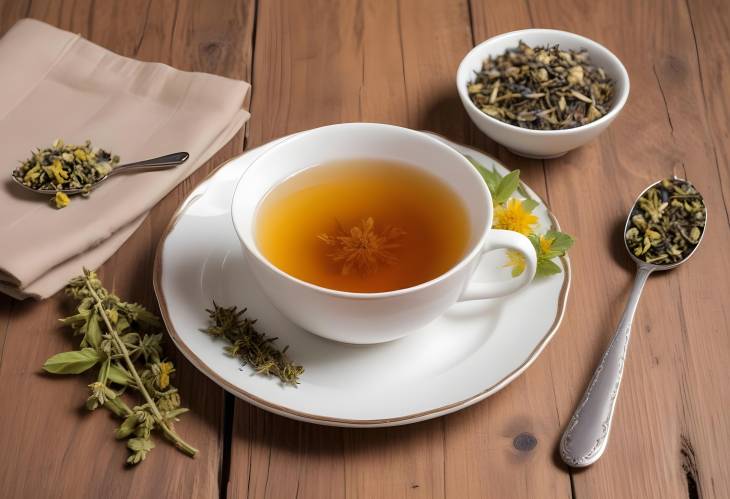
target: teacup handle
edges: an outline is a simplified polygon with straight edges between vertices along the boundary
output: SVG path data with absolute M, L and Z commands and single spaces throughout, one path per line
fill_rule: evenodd
M 517 291 L 531 282 L 535 276 L 537 261 L 535 249 L 529 239 L 520 233 L 506 230 L 492 229 L 489 233 L 482 249 L 480 257 L 490 251 L 497 249 L 508 249 L 517 251 L 523 255 L 526 263 L 525 269 L 521 275 L 510 280 L 494 282 L 469 282 L 458 301 L 467 301 L 505 296 Z

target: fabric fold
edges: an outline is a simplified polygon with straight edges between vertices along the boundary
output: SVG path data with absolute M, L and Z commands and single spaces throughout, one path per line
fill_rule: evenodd
M 250 85 L 245 82 L 202 73 L 182 72 L 160 63 L 145 63 L 117 55 L 78 36 L 27 18 L 18 22 L 0 41 L 0 70 L 3 92 L 0 96 L 0 140 L 8 157 L 22 162 L 34 148 L 48 146 L 58 137 L 69 143 L 82 143 L 88 139 L 94 147 L 101 147 L 119 155 L 122 163 L 183 151 L 191 155 L 186 163 L 174 169 L 114 177 L 86 198 L 74 197 L 68 207 L 57 211 L 42 196 L 26 193 L 11 183 L 10 174 L 18 163 L 6 163 L 0 170 L 7 180 L 0 187 L 0 202 L 4 216 L 0 218 L 0 290 L 17 298 L 50 296 L 83 266 L 96 267 L 113 254 L 141 223 L 146 213 L 172 189 L 205 162 L 237 133 L 249 116 L 242 106 Z

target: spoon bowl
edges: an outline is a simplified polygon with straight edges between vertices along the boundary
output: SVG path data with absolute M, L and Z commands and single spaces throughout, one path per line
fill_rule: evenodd
M 626 234 L 631 225 L 631 220 L 633 212 L 639 201 L 649 190 L 658 186 L 664 181 L 660 180 L 646 187 L 637 197 L 633 204 L 625 223 L 623 234 L 624 245 L 629 255 L 639 268 L 643 267 L 652 271 L 661 271 L 670 270 L 684 263 L 695 254 L 697 249 L 700 246 L 706 230 L 702 230 L 698 241 L 687 254 L 683 256 L 681 260 L 670 264 L 656 264 L 647 262 L 634 255 L 628 245 Z M 679 182 L 691 185 L 687 180 L 673 176 L 671 179 L 675 182 Z M 706 224 L 707 210 L 705 205 L 704 214 Z M 704 198 L 700 197 L 704 203 Z
M 655 271 L 670 270 L 684 263 L 695 253 L 701 242 L 706 230 L 707 209 L 702 196 L 698 193 L 704 212 L 702 230 L 695 244 L 688 239 L 693 246 L 677 261 L 667 264 L 649 263 L 636 256 L 629 246 L 627 234 L 632 225 L 632 217 L 640 201 L 649 190 L 660 185 L 664 180 L 649 185 L 637 198 L 627 218 L 623 234 L 624 244 L 629 254 L 637 265 L 637 269 L 631 293 L 618 327 L 562 437 L 559 448 L 561 457 L 566 464 L 575 467 L 584 467 L 594 463 L 600 458 L 606 448 L 629 342 L 633 318 L 644 286 L 650 274 Z M 669 197 L 658 210 L 660 216 L 668 208 Z M 685 180 L 674 177 L 670 181 L 674 184 L 679 183 L 692 186 Z M 648 237 L 648 224 L 645 236 Z
M 91 184 L 82 188 L 66 189 L 34 189 L 24 184 L 21 179 L 11 174 L 11 178 L 21 187 L 26 190 L 34 193 L 43 195 L 54 196 L 59 192 L 63 193 L 69 196 L 87 193 L 95 189 L 109 178 L 120 173 L 125 173 L 165 169 L 178 166 L 186 162 L 189 157 L 188 152 L 179 152 L 151 159 L 126 164 L 118 166 L 112 169 L 110 173 Z

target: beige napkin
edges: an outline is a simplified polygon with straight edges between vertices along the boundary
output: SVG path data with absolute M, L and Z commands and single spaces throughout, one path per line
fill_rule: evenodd
M 250 115 L 242 108 L 244 98 L 250 87 L 248 83 L 207 74 L 183 72 L 162 64 L 141 62 L 117 55 L 76 35 L 27 18 L 18 22 L 0 41 L 0 145 L 4 159 L 0 172 L 0 291 L 17 298 L 49 296 L 58 290 L 84 266 L 95 268 L 112 255 L 142 222 L 147 212 L 176 185 L 193 172 L 234 136 Z M 190 152 L 190 160 L 175 169 L 114 177 L 87 198 L 74 197 L 68 207 L 56 211 L 44 197 L 24 192 L 9 180 L 11 171 L 37 147 L 47 147 L 57 138 L 73 144 L 90 139 L 93 147 L 101 147 L 119 155 L 124 163 L 181 151 Z

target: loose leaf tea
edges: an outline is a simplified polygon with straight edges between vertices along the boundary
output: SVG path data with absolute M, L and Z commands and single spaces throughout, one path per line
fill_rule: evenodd
M 170 384 L 170 376 L 175 370 L 173 363 L 162 358 L 162 327 L 160 319 L 138 304 L 125 302 L 103 287 L 95 272 L 84 269 L 84 274 L 71 280 L 65 289 L 66 293 L 78 302 L 76 314 L 60 320 L 65 325 L 71 327 L 75 335 L 81 335 L 80 350 L 56 354 L 46 361 L 43 368 L 46 372 L 57 374 L 78 374 L 97 368 L 96 380 L 89 385 L 90 393 L 85 406 L 91 411 L 103 406 L 124 421 L 114 433 L 117 439 L 127 439 L 127 446 L 131 453 L 126 463 L 133 465 L 143 461 L 154 446 L 150 436 L 153 430 L 159 431 L 182 452 L 194 457 L 198 450 L 185 442 L 173 429 L 173 424 L 187 409 L 180 406 L 180 397 L 176 388 Z M 135 392 L 138 396 L 137 405 L 130 406 L 123 398 L 124 392 Z
M 648 263 L 663 265 L 676 263 L 687 257 L 694 249 L 699 242 L 704 230 L 706 219 L 706 210 L 702 196 L 696 190 L 693 185 L 683 179 L 667 178 L 648 189 L 638 200 L 631 213 L 629 226 L 625 234 L 627 246 L 635 256 Z
M 76 145 L 66 144 L 60 139 L 56 139 L 50 147 L 37 150 L 17 168 L 13 171 L 12 175 L 30 188 L 43 191 L 55 191 L 69 189 L 85 189 L 84 195 L 88 195 L 93 184 L 110 173 L 113 168 L 119 161 L 119 157 L 101 149 L 93 149 L 89 140 L 83 145 Z M 57 208 L 62 208 L 68 205 L 69 199 L 65 194 L 58 192 L 53 200 Z
M 586 50 L 562 50 L 557 46 L 531 47 L 520 40 L 518 47 L 509 49 L 495 58 L 490 57 L 484 61 L 482 69 L 476 73 L 476 78 L 466 86 L 472 102 L 487 115 L 514 126 L 538 130 L 554 130 L 574 128 L 593 122 L 609 112 L 615 92 L 615 82 L 608 77 L 603 69 L 592 64 Z
M 288 346 L 280 350 L 273 343 L 279 338 L 269 337 L 255 329 L 256 320 L 248 319 L 245 315 L 246 309 L 238 310 L 237 306 L 229 307 L 222 307 L 213 302 L 213 309 L 205 309 L 209 316 L 211 325 L 202 331 L 212 336 L 225 338 L 231 344 L 224 348 L 229 355 L 240 358 L 245 365 L 249 365 L 259 374 L 278 377 L 282 383 L 296 386 L 299 382 L 299 378 L 304 371 L 303 367 L 290 361 L 286 354 Z

